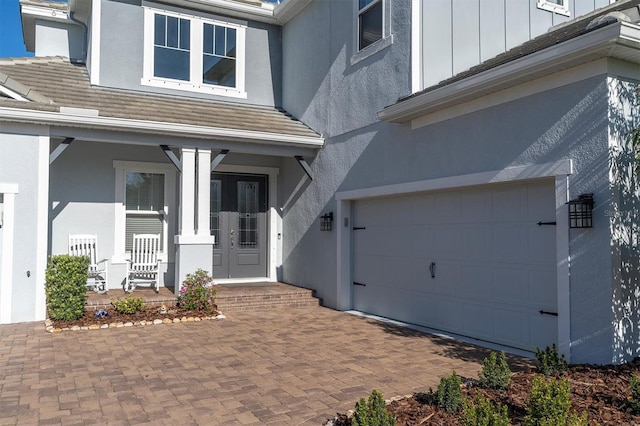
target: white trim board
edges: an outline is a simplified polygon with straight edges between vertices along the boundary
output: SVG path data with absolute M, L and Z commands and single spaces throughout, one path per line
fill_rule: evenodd
M 19 193 L 19 189 L 18 184 L 6 184 L 0 183 L 0 194 L 3 194 L 3 219 L 2 238 L 0 242 L 2 245 L 0 260 L 0 324 L 11 323 L 12 303 L 13 256 L 14 225 L 15 207 L 15 194 Z
M 457 176 L 439 178 L 422 181 L 418 181 L 368 188 L 336 192 L 335 200 L 350 200 L 416 193 L 442 189 L 450 189 L 494 183 L 515 181 L 545 177 L 549 177 L 573 174 L 572 160 L 562 160 L 557 162 L 537 164 L 525 166 L 517 166 L 494 171 L 483 172 Z

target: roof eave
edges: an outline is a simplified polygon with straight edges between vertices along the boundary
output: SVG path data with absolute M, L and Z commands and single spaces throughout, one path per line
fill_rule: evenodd
M 20 11 L 22 26 L 23 37 L 25 45 L 27 51 L 31 52 L 35 52 L 35 23 L 36 19 L 58 22 L 63 22 L 68 21 L 68 12 L 59 8 L 55 8 L 44 5 L 37 5 L 25 3 L 20 3 Z
M 136 133 L 180 137 L 231 140 L 241 142 L 256 142 L 284 146 L 319 149 L 324 145 L 324 137 L 305 136 L 235 129 L 202 126 L 186 124 L 127 119 L 114 117 L 86 116 L 61 112 L 39 111 L 25 109 L 0 107 L 0 121 L 56 126 L 60 126 Z
M 597 57 L 612 57 L 616 48 L 631 49 L 640 51 L 640 27 L 633 24 L 618 22 L 523 57 L 431 91 L 405 99 L 385 108 L 377 114 L 381 120 L 396 123 L 404 123 L 421 116 L 427 115 L 438 110 L 477 98 L 489 93 L 518 85 L 525 79 L 533 79 L 558 69 L 562 69 L 593 60 Z

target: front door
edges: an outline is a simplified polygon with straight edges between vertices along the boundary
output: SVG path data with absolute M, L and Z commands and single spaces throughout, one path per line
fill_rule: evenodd
M 213 260 L 213 278 L 261 278 L 267 276 L 267 187 L 267 180 L 265 175 L 250 175 L 213 173 L 211 181 L 211 232 L 215 237 L 215 242 Z

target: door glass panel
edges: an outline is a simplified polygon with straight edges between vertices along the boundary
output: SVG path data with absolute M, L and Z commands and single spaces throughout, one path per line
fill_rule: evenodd
M 237 181 L 238 219 L 238 243 L 240 248 L 256 248 L 258 245 L 258 228 L 259 194 L 259 182 Z
M 220 215 L 222 203 L 221 204 L 222 180 L 212 180 L 210 188 L 211 211 L 210 216 L 210 229 L 211 235 L 215 236 L 215 242 L 214 247 L 219 249 L 220 245 Z

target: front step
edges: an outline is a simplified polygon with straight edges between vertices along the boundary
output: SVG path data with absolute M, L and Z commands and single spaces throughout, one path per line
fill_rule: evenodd
M 221 285 L 217 285 L 216 303 L 220 311 L 224 313 L 238 311 L 310 307 L 317 306 L 321 303 L 314 295 L 314 291 L 285 284 L 279 283 L 267 283 L 263 284 Z

